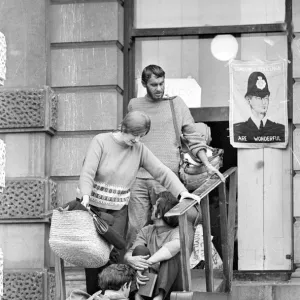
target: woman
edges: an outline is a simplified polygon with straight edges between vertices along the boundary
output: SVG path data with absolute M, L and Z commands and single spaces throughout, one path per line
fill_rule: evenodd
M 89 146 L 81 172 L 80 177 L 80 189 L 82 197 L 82 204 L 95 206 L 99 210 L 110 214 L 116 219 L 112 227 L 124 238 L 127 218 L 127 207 L 130 197 L 130 188 L 134 181 L 139 168 L 142 167 L 145 169 L 177 199 L 190 198 L 200 201 L 199 197 L 188 192 L 177 176 L 158 159 L 152 153 L 145 145 L 139 142 L 140 138 L 144 136 L 149 132 L 151 125 L 151 120 L 144 112 L 134 111 L 127 114 L 121 124 L 120 130 L 115 132 L 102 133 L 95 136 Z M 98 290 L 97 279 L 97 273 L 101 270 L 97 269 L 86 269 L 87 291 L 90 295 Z M 119 253 L 114 248 L 111 254 L 111 261 L 115 263 L 119 262 Z
M 160 193 L 156 203 L 153 207 L 151 218 L 153 225 L 149 225 L 142 228 L 138 234 L 132 246 L 125 255 L 124 260 L 128 264 L 133 268 L 137 270 L 137 283 L 141 286 L 149 283 L 146 281 L 151 278 L 148 273 L 157 273 L 157 279 L 155 283 L 153 293 L 150 297 L 154 300 L 170 299 L 170 295 L 172 291 L 182 291 L 183 286 L 180 265 L 180 244 L 178 222 L 178 216 L 164 217 L 165 213 L 175 206 L 177 201 L 170 193 L 165 191 Z M 140 296 L 140 289 L 134 300 L 141 300 L 145 297 Z M 190 240 L 193 240 L 193 227 L 189 232 Z

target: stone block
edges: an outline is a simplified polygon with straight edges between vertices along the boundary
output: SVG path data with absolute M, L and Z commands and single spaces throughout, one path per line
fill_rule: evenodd
M 6 78 L 6 51 L 7 47 L 5 37 L 3 33 L 1 31 L 0 34 L 0 86 L 2 86 L 4 85 L 4 81 Z
M 79 176 L 78 179 L 67 179 L 56 181 L 57 187 L 57 197 L 59 200 L 58 205 L 60 206 L 65 204 L 73 200 L 75 200 L 76 196 L 76 188 L 78 187 L 79 183 Z
M 300 170 L 300 127 L 297 127 L 293 132 L 293 166 L 294 170 Z
M 55 300 L 56 283 L 55 282 L 55 274 L 51 272 L 48 272 L 47 282 L 48 290 L 48 299 L 46 300 Z
M 119 106 L 122 106 L 122 95 L 120 100 L 118 90 L 112 90 L 110 91 L 90 91 L 68 92 L 58 92 L 58 131 L 71 131 L 94 130 L 111 130 L 116 129 L 123 116 L 118 114 Z
M 236 285 L 234 284 L 232 288 L 232 299 L 242 300 L 254 300 L 252 299 L 259 300 L 273 300 L 272 295 L 272 287 L 271 285 L 263 284 L 251 284 L 245 285 L 247 284 Z
M 0 226 L 0 246 L 3 250 L 4 262 L 4 270 L 11 269 L 17 269 L 44 268 L 45 262 L 45 257 L 44 250 L 47 245 L 48 248 L 48 242 L 45 238 L 45 231 L 49 224 L 41 223 L 29 223 L 31 224 L 20 223 L 8 224 L 2 223 Z M 8 298 L 12 300 L 17 298 Z
M 5 84 L 6 87 L 39 87 L 46 84 L 46 59 L 47 47 L 45 31 L 46 31 L 46 5 L 47 1 L 35 0 L 27 2 L 20 0 L 10 0 L 2 3 L 0 11 L 1 29 L 6 38 L 7 48 L 7 68 Z
M 274 292 L 273 293 L 273 300 L 292 300 L 299 299 L 300 297 L 300 285 L 284 284 L 286 285 L 275 285 L 273 288 Z
M 6 165 L 5 170 L 6 174 L 6 178 L 13 177 L 39 177 L 44 178 L 47 174 L 50 162 L 50 136 L 45 133 L 15 133 L 11 134 L 0 134 L 0 138 L 5 142 L 6 146 Z
M 94 133 L 93 135 L 61 136 L 53 136 L 51 143 L 51 176 L 79 176 L 84 158 L 88 147 L 90 142 L 95 135 Z
M 50 209 L 57 207 L 56 183 L 51 180 L 41 179 L 24 179 L 12 180 L 10 179 L 6 181 L 6 186 L 3 194 L 0 194 L 0 219 L 11 219 L 44 218 L 40 215 Z
M 0 91 L 0 113 L 1 117 L 0 122 L 0 132 L 13 132 L 44 131 L 54 135 L 57 125 L 58 100 L 55 94 L 51 88 L 46 87 L 40 89 L 26 88 L 22 89 L 16 88 L 2 88 Z
M 4 272 L 4 294 L 2 300 L 22 299 L 43 300 L 44 288 L 44 272 L 38 271 L 32 271 L 22 272 L 17 271 L 13 272 Z
M 51 43 L 74 42 L 83 42 L 117 40 L 123 44 L 123 32 L 118 29 L 123 28 L 123 8 L 117 0 L 113 1 L 76 3 L 53 3 L 50 8 L 51 38 Z
M 54 47 L 51 51 L 51 87 L 76 86 L 107 85 L 118 85 L 122 88 L 124 83 L 121 81 L 123 66 L 123 56 L 121 51 L 116 44 L 108 44 L 104 45 L 100 45 L 96 47 L 75 48 L 59 49 Z

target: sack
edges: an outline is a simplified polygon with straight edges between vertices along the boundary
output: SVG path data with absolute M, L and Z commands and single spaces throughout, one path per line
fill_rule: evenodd
M 179 171 L 179 175 L 182 182 L 190 193 L 194 191 L 209 178 L 209 175 L 206 168 L 203 163 L 196 159 L 189 153 L 182 153 L 180 161 Z M 210 160 L 211 165 L 218 169 L 223 166 L 223 156 L 224 150 L 216 148 L 212 150 L 212 155 L 208 157 L 209 162 Z
M 54 210 L 53 213 L 51 222 L 49 243 L 52 250 L 57 256 L 72 264 L 86 268 L 97 268 L 103 266 L 108 262 L 110 253 L 113 247 L 102 238 L 97 232 L 92 217 L 89 212 L 80 210 L 70 211 L 66 211 Z
M 179 177 L 182 182 L 190 193 L 194 191 L 209 178 L 206 168 L 202 162 L 196 157 L 192 153 L 189 149 L 187 143 L 184 139 L 180 134 L 178 129 L 175 111 L 174 106 L 172 99 L 169 100 L 171 109 L 173 121 L 174 128 L 176 135 L 177 142 L 180 154 L 179 173 Z M 207 147 L 208 159 L 213 166 L 218 169 L 222 166 L 223 162 L 223 155 L 224 151 L 221 149 Z M 209 145 L 211 141 L 211 133 L 210 129 L 206 124 L 202 123 L 195 123 L 196 129 L 200 136 L 205 140 L 207 145 Z

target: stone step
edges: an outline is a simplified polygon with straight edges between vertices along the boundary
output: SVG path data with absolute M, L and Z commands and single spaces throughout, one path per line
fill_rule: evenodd
M 192 289 L 193 291 L 206 292 L 205 269 L 192 269 L 191 271 L 192 285 Z M 218 270 L 214 270 L 213 275 L 214 273 L 214 290 L 216 290 L 218 288 L 222 281 L 223 276 L 222 271 Z
M 300 299 L 300 282 L 286 281 L 254 281 L 234 280 L 232 283 L 232 291 L 231 296 L 225 297 L 224 299 L 237 300 L 296 300 Z M 195 292 L 201 292 L 195 297 L 187 300 L 223 299 L 220 295 L 216 296 L 215 293 L 206 296 L 205 270 L 195 269 L 197 270 L 191 270 L 192 284 L 192 290 Z M 78 268 L 66 268 L 66 291 L 68 296 L 73 289 L 86 290 L 84 269 Z M 216 270 L 214 272 L 214 287 L 215 291 L 222 282 L 222 271 Z

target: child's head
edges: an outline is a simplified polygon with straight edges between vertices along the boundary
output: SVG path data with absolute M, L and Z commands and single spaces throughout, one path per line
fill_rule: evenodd
M 124 264 L 112 264 L 104 269 L 98 276 L 99 284 L 100 289 L 103 291 L 110 290 L 122 292 L 126 299 L 129 295 L 131 284 L 135 277 L 135 270 L 128 265 Z

